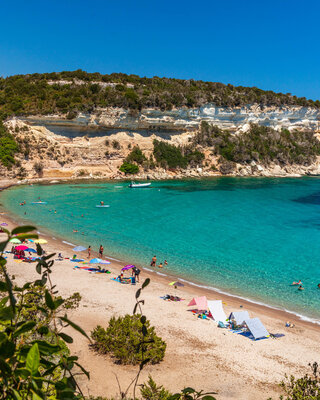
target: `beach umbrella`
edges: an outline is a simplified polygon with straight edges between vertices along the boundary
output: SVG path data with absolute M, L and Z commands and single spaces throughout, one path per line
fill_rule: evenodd
M 135 265 L 127 265 L 120 270 L 125 271 L 135 267 Z
M 47 240 L 43 239 L 38 239 L 34 240 L 34 243 L 42 244 L 46 244 L 47 242 Z
M 8 226 L 8 224 L 4 222 L 5 223 L 1 223 L 1 226 Z
M 16 247 L 16 250 L 21 251 L 27 250 L 28 248 L 29 247 L 24 245 L 20 245 Z
M 87 250 L 87 248 L 82 246 L 77 246 L 73 248 L 73 251 L 79 252 Z
M 31 248 L 27 248 L 26 251 L 33 253 L 37 253 L 37 251 L 35 249 Z
M 102 260 L 99 258 L 93 258 L 95 259 L 91 259 L 89 263 L 92 264 L 97 264 L 101 263 Z
M 21 244 L 21 241 L 17 238 L 12 238 L 11 240 L 10 238 L 10 243 Z
M 184 284 L 178 281 L 174 281 L 174 282 L 169 283 L 170 286 L 179 287 L 184 287 Z
M 102 260 L 101 259 L 100 264 L 110 264 L 111 262 L 107 260 Z

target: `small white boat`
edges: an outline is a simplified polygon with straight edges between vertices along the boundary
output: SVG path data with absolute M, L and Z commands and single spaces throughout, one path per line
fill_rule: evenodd
M 147 183 L 139 183 L 131 182 L 129 186 L 131 188 L 138 188 L 149 187 L 151 184 L 151 182 Z

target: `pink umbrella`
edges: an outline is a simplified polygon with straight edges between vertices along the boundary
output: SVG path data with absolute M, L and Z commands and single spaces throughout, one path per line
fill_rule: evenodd
M 1 223 L 1 226 L 8 226 L 8 224 L 6 223 Z
M 189 306 L 194 306 L 199 310 L 206 310 L 208 306 L 207 304 L 207 300 L 206 296 L 200 296 L 202 297 L 197 297 L 192 299 L 188 305 Z
M 120 270 L 125 271 L 135 267 L 134 265 L 127 265 Z
M 15 248 L 15 249 L 19 251 L 23 251 L 28 249 L 28 246 L 22 245 L 20 245 Z

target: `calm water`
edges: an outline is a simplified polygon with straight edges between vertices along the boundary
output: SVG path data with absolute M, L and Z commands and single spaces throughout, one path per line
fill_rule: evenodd
M 320 290 L 316 287 L 320 280 L 320 179 L 314 178 L 293 179 L 245 178 L 219 178 L 211 180 L 173 181 L 153 182 L 151 188 L 141 189 L 129 189 L 126 183 L 97 183 L 15 187 L 3 192 L 0 201 L 8 209 L 15 214 L 36 222 L 38 227 L 47 227 L 53 233 L 72 243 L 90 245 L 96 249 L 102 242 L 108 255 L 148 266 L 152 256 L 156 254 L 159 261 L 168 260 L 167 271 L 182 277 L 275 306 L 279 306 L 310 317 L 320 318 Z M 306 289 L 301 292 L 295 287 L 289 286 L 291 282 L 299 279 L 303 281 Z M 40 196 L 48 205 L 30 205 Z M 95 208 L 102 199 L 110 208 Z M 24 207 L 19 206 L 19 200 L 28 202 Z M 72 229 L 77 229 L 80 233 L 73 233 Z

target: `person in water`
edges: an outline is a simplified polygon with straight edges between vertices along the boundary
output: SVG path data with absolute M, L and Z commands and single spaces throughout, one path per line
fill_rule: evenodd
M 301 284 L 298 288 L 298 290 L 304 290 L 303 286 Z
M 158 266 L 158 268 L 163 268 L 163 264 L 161 262 Z
M 104 205 L 104 201 L 100 201 L 100 205 L 103 206 Z
M 92 257 L 91 256 L 91 246 L 89 246 L 88 249 L 88 258 Z
M 320 283 L 318 283 L 317 287 L 320 289 Z
M 300 279 L 298 282 L 293 282 L 292 285 L 302 285 L 302 283 Z
M 102 245 L 100 245 L 99 251 L 99 255 L 101 259 L 103 257 L 103 253 L 104 249 Z
M 156 265 L 156 260 L 157 260 L 156 256 L 153 256 L 151 261 L 150 266 L 155 267 Z
M 168 264 L 168 263 L 165 259 L 164 264 L 166 267 Z

